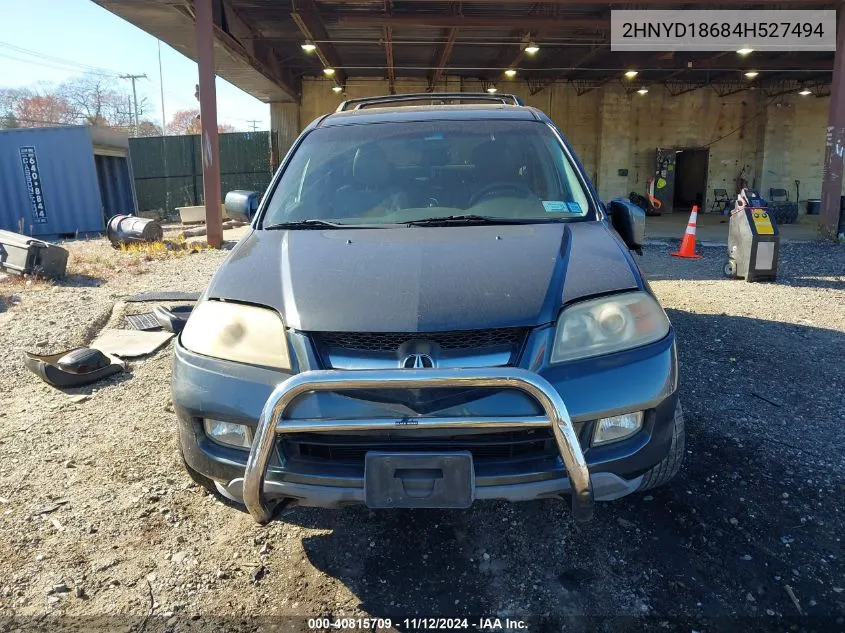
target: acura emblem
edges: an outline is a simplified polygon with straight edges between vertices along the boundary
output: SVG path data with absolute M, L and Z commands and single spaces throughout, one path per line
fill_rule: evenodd
M 434 363 L 433 359 L 430 355 L 421 353 L 414 353 L 406 356 L 402 362 L 402 368 L 411 368 L 415 369 L 428 368 L 434 368 Z

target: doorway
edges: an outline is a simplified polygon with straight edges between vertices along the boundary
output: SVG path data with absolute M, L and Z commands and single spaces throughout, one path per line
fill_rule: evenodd
M 706 190 L 708 170 L 709 151 L 705 148 L 676 149 L 675 164 L 675 178 L 672 208 L 673 212 L 689 213 L 694 205 L 698 205 L 699 212 L 705 212 L 704 204 L 706 196 Z

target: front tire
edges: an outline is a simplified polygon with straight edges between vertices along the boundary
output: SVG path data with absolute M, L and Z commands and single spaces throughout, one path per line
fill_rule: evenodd
M 654 467 L 645 473 L 639 491 L 648 490 L 665 484 L 672 480 L 680 470 L 685 454 L 685 424 L 681 404 L 678 400 L 674 414 L 672 439 L 668 455 Z

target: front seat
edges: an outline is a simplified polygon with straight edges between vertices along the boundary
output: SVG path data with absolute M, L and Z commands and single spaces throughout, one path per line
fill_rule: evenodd
M 387 210 L 407 207 L 405 192 L 395 183 L 395 169 L 381 148 L 374 145 L 357 148 L 352 163 L 352 183 L 339 188 L 335 193 L 332 205 L 334 217 L 341 218 L 345 217 L 380 216 Z
M 500 141 L 491 140 L 478 145 L 472 150 L 471 158 L 474 166 L 473 175 L 473 186 L 470 192 L 470 199 L 475 195 L 494 184 L 515 184 L 525 186 L 519 172 L 522 166 L 519 151 Z

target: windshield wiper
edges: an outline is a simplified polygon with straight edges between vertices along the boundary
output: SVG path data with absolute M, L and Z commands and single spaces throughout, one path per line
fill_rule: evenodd
M 501 225 L 535 223 L 539 220 L 522 220 L 518 219 L 476 215 L 453 215 L 451 216 L 426 218 L 407 222 L 407 226 L 438 226 L 461 225 Z
M 265 230 L 287 230 L 310 229 L 345 229 L 368 228 L 384 228 L 390 225 L 376 224 L 356 224 L 338 223 L 325 220 L 315 219 L 306 219 L 306 220 L 287 222 L 283 222 L 262 227 Z

